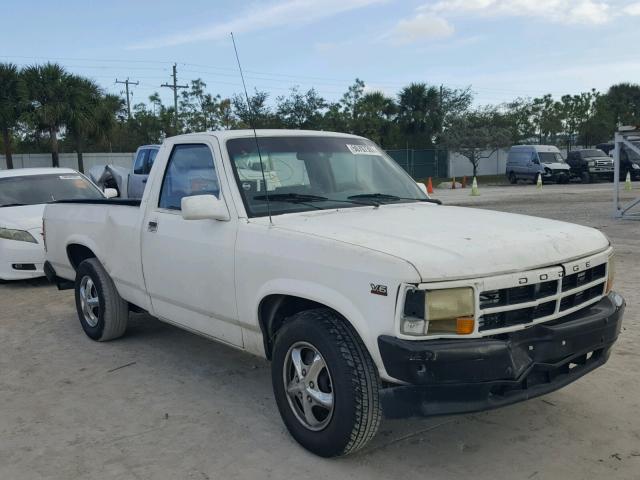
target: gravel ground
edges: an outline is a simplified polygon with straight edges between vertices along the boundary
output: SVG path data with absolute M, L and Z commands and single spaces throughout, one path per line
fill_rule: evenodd
M 640 221 L 611 219 L 611 185 L 546 186 L 540 191 L 530 186 L 482 188 L 480 197 L 469 197 L 469 190 L 437 191 L 436 196 L 445 202 L 571 221 L 599 228 L 609 236 L 617 249 L 617 290 L 627 298 L 628 306 L 623 331 L 608 364 L 560 391 L 527 402 L 484 413 L 439 418 L 384 421 L 377 439 L 363 452 L 338 460 L 319 459 L 300 448 L 285 431 L 272 397 L 268 364 L 264 361 L 185 332 L 144 315 L 133 315 L 125 338 L 101 345 L 86 338 L 77 322 L 72 291 L 59 292 L 41 280 L 0 285 L 0 479 L 122 479 L 335 478 L 523 479 L 640 479 L 640 312 L 638 288 L 640 284 Z

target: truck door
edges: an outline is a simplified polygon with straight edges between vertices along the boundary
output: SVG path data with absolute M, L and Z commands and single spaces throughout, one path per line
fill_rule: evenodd
M 139 149 L 134 160 L 133 171 L 129 176 L 127 191 L 128 198 L 140 199 L 144 191 L 144 187 L 148 176 L 148 170 L 147 168 L 150 149 Z
M 223 199 L 212 145 L 199 143 L 195 144 L 177 144 L 173 148 L 166 166 L 159 194 L 150 194 L 147 211 L 142 227 L 142 259 L 145 281 L 155 314 L 165 320 L 237 346 L 242 346 L 242 333 L 237 321 L 234 262 L 237 219 L 228 221 L 204 220 L 185 220 L 181 215 L 181 198 L 192 195 L 211 194 Z

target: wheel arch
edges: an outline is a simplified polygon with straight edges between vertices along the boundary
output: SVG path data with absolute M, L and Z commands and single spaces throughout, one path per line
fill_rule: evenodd
M 263 344 L 266 358 L 271 360 L 275 336 L 279 330 L 286 322 L 288 318 L 300 312 L 313 309 L 324 308 L 331 310 L 338 317 L 352 327 L 356 333 L 366 345 L 361 329 L 357 327 L 360 322 L 354 321 L 355 314 L 352 311 L 351 314 L 347 313 L 348 309 L 338 307 L 331 302 L 324 301 L 318 298 L 313 299 L 309 296 L 291 293 L 270 293 L 262 298 L 258 305 L 258 320 L 263 339 Z
M 78 270 L 77 269 L 81 262 L 89 258 L 97 258 L 97 256 L 92 249 L 83 244 L 79 243 L 69 243 L 66 248 L 67 256 L 70 264 L 74 270 Z

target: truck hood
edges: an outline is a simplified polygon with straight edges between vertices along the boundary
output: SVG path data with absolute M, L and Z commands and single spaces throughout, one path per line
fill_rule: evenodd
M 0 227 L 15 229 L 26 230 L 41 229 L 42 225 L 42 219 L 45 206 L 44 204 L 39 204 L 35 205 L 31 205 L 11 207 L 0 207 Z
M 472 278 L 531 269 L 558 264 L 605 250 L 609 245 L 608 239 L 598 230 L 573 224 L 535 217 L 470 208 L 443 206 L 423 203 L 387 205 L 376 208 L 366 207 L 285 215 L 275 218 L 275 227 L 335 240 L 392 255 L 413 264 L 423 282 Z

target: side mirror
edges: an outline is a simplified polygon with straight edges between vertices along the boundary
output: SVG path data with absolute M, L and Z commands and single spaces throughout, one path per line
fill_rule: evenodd
M 181 201 L 181 208 L 183 220 L 199 220 L 210 219 L 222 221 L 230 221 L 230 216 L 227 207 L 224 201 L 219 199 L 213 195 L 199 195 L 183 197 Z
M 119 194 L 117 190 L 113 188 L 105 188 L 104 190 L 104 194 L 107 199 L 115 198 L 119 196 Z
M 425 184 L 420 182 L 416 182 L 417 185 L 424 194 L 428 196 L 428 192 L 427 188 Z

